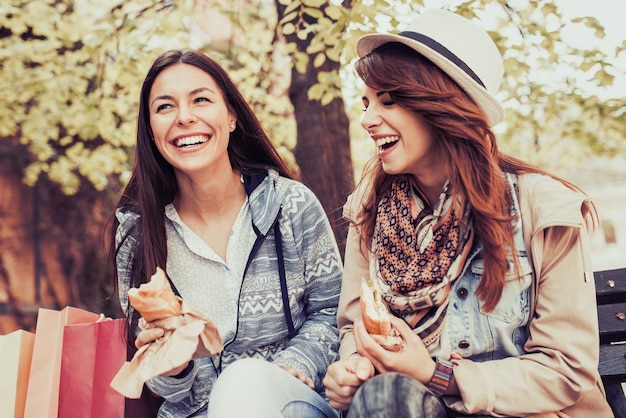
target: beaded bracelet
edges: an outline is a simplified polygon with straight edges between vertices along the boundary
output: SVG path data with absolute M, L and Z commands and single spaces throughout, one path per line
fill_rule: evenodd
M 449 384 L 453 374 L 453 365 L 451 362 L 438 358 L 437 357 L 435 371 L 430 381 L 427 386 L 435 395 L 439 397 L 444 394 Z

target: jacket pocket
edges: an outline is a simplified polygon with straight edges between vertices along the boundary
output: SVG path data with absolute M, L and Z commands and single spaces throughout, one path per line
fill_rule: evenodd
M 525 253 L 518 254 L 519 270 L 519 275 L 513 262 L 510 262 L 510 267 L 505 279 L 505 283 L 500 300 L 496 306 L 492 311 L 488 312 L 484 309 L 482 300 L 479 302 L 480 306 L 480 312 L 489 318 L 504 322 L 508 324 L 515 324 L 522 325 L 527 319 L 529 308 L 529 289 L 532 278 L 532 268 L 528 259 Z M 484 272 L 484 266 L 482 258 L 474 261 L 471 268 L 473 273 L 481 279 Z

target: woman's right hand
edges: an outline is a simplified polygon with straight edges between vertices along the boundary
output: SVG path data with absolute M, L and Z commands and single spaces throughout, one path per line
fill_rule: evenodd
M 375 371 L 371 362 L 366 358 L 356 355 L 344 360 L 340 360 L 330 364 L 323 382 L 326 388 L 326 394 L 330 401 L 330 405 L 334 408 L 340 410 L 347 410 L 351 404 L 353 396 L 362 384 L 374 375 Z
M 165 332 L 162 328 L 158 327 L 143 329 L 137 336 L 135 341 L 135 345 L 138 349 L 147 344 L 151 343 L 164 336 Z M 190 362 L 187 362 L 182 365 L 167 372 L 161 374 L 161 376 L 174 376 L 178 375 L 183 372 L 186 368 Z

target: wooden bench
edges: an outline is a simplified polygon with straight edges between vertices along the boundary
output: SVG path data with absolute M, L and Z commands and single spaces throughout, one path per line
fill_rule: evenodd
M 600 342 L 600 357 L 599 370 L 607 393 L 607 397 L 616 418 L 626 418 L 626 398 L 624 390 L 626 383 L 626 268 L 594 272 L 598 310 Z

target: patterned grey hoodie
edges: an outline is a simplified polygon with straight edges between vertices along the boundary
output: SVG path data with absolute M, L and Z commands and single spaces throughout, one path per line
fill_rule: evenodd
M 257 235 L 256 251 L 251 252 L 239 294 L 237 328 L 234 338 L 224 342 L 225 348 L 220 358 L 205 358 L 193 360 L 183 377 L 157 377 L 149 380 L 146 385 L 155 393 L 165 398 L 158 417 L 185 417 L 205 415 L 210 393 L 218 374 L 237 358 L 260 357 L 282 366 L 289 365 L 313 379 L 317 391 L 323 395 L 322 380 L 329 364 L 337 358 L 338 332 L 336 326 L 336 311 L 341 285 L 342 265 L 336 242 L 326 214 L 315 195 L 301 183 L 280 176 L 271 169 L 267 174 L 260 176 L 244 176 L 244 183 L 248 196 L 253 226 Z M 117 258 L 120 303 L 127 314 L 129 309 L 127 295 L 130 284 L 130 262 L 136 243 L 130 235 L 121 245 Z M 280 230 L 286 282 L 289 296 L 290 312 L 295 334 L 290 338 L 287 315 L 282 302 L 274 224 L 277 219 Z M 140 216 L 122 208 L 116 214 L 120 224 L 117 231 L 117 246 Z M 171 230 L 171 220 L 166 217 L 166 227 Z M 171 277 L 172 282 L 176 286 L 176 277 Z

